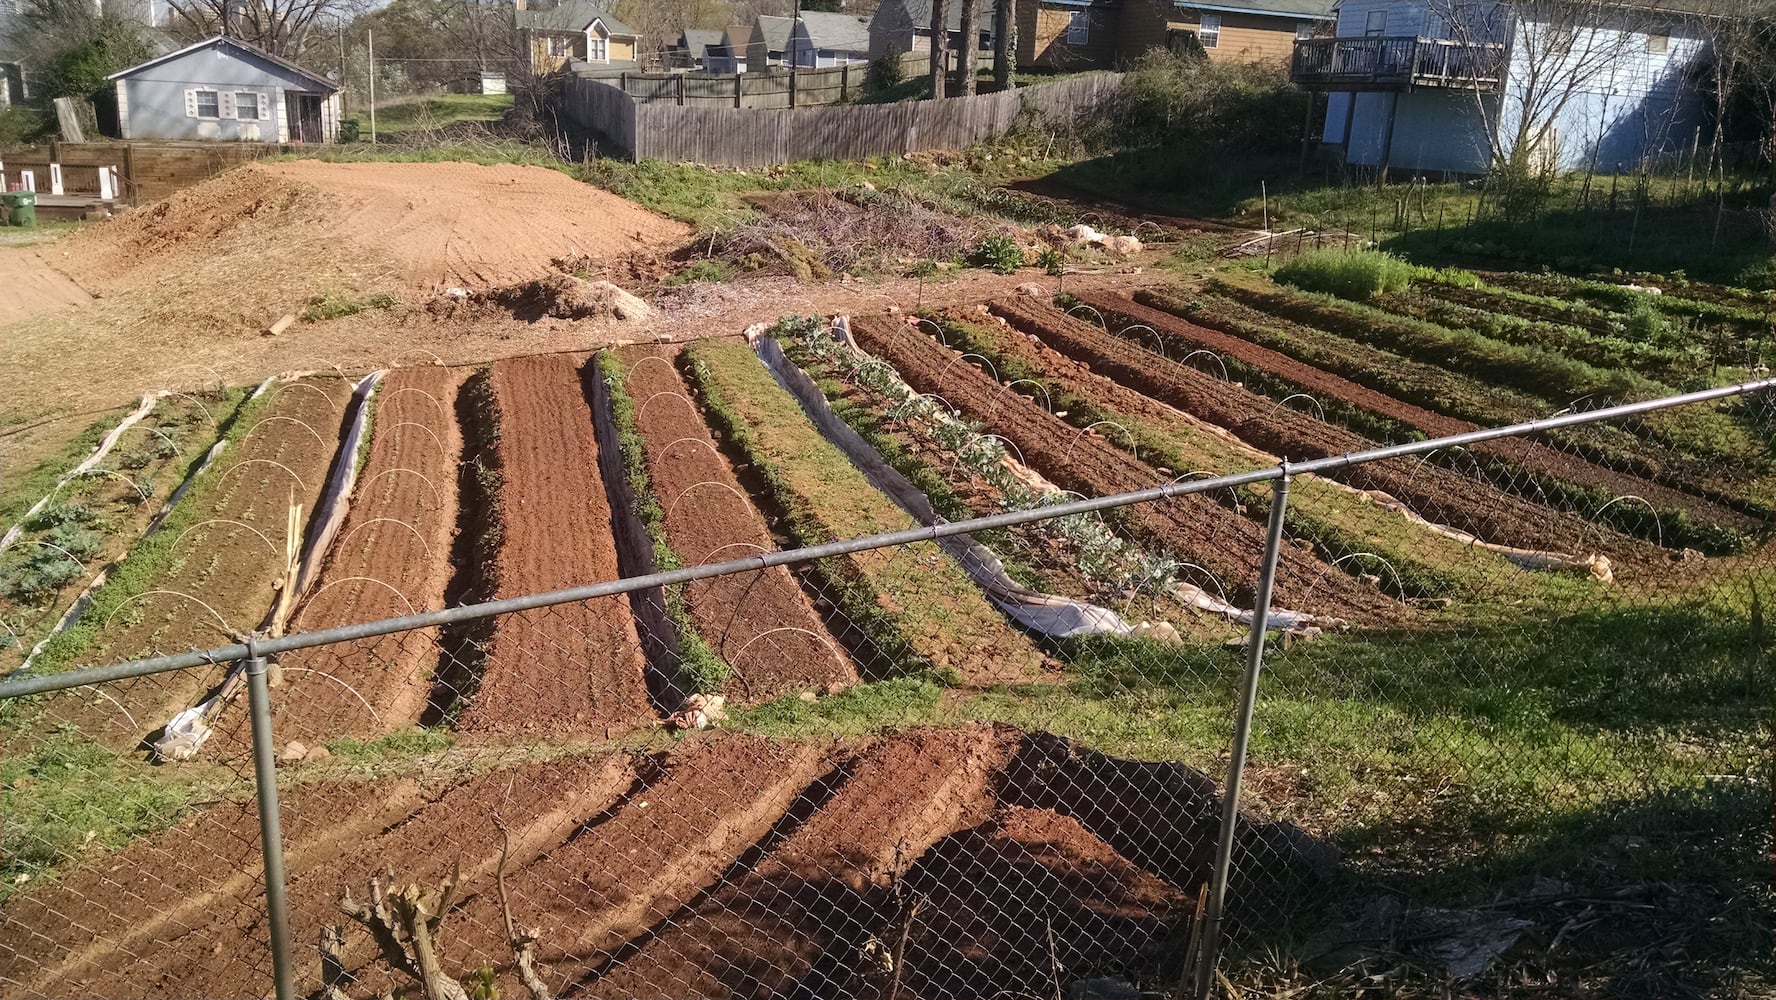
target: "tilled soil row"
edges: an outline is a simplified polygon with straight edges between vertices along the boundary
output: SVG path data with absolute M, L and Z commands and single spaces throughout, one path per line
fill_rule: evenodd
M 1088 432 L 1082 432 L 1010 390 L 896 318 L 870 317 L 858 320 L 852 329 L 862 347 L 893 365 L 916 391 L 934 393 L 1012 442 L 1027 463 L 1058 486 L 1089 496 L 1101 496 L 1164 485 L 1180 472 L 1159 470 Z M 1199 493 L 1162 502 L 1133 505 L 1120 510 L 1137 532 L 1161 541 L 1177 555 L 1204 565 L 1230 589 L 1229 598 L 1248 605 L 1255 591 L 1264 548 L 1263 526 Z M 1315 613 L 1372 620 L 1399 615 L 1401 606 L 1292 544 L 1280 553 L 1276 590 L 1279 605 Z
M 1226 429 L 1258 450 L 1299 461 L 1352 453 L 1378 447 L 1372 440 L 1283 406 L 1242 387 L 1181 364 L 1166 364 L 1146 349 L 1051 307 L 1022 299 L 1000 299 L 990 304 L 991 310 L 1015 328 L 1117 383 Z M 1400 500 L 1428 520 L 1467 531 L 1487 541 L 1527 548 L 1572 548 L 1598 544 L 1600 529 L 1577 517 L 1523 499 L 1450 470 L 1413 459 L 1392 459 L 1331 471 L 1326 476 L 1357 489 L 1382 491 Z M 1603 532 L 1614 548 L 1633 547 L 1630 539 Z
M 636 425 L 643 442 L 649 480 L 664 516 L 667 541 L 685 565 L 739 558 L 777 548 L 767 526 L 718 448 L 688 386 L 676 370 L 677 348 L 633 347 L 616 352 L 625 367 L 624 383 L 637 408 Z M 762 699 L 801 689 L 853 684 L 859 679 L 787 567 L 773 567 L 760 572 L 734 574 L 697 581 L 687 585 L 687 611 L 699 634 L 735 671 L 725 687 L 730 699 Z
M 354 387 L 345 379 L 317 378 L 275 385 L 254 425 L 216 461 L 181 504 L 193 505 L 183 538 L 175 539 L 171 562 L 142 595 L 115 615 L 82 661 L 97 664 L 213 646 L 258 627 L 271 605 L 284 565 L 284 534 L 289 505 L 300 504 L 305 521 L 312 514 L 339 446 L 342 425 Z M 157 674 L 104 686 L 102 696 L 81 688 L 56 698 L 51 717 L 76 723 L 86 735 L 116 746 L 132 746 L 162 728 L 174 714 L 193 706 L 223 679 L 229 664 Z
M 368 452 L 347 515 L 310 594 L 291 620 L 291 630 L 342 626 L 440 608 L 451 573 L 450 550 L 457 527 L 456 469 L 463 445 L 452 407 L 464 375 L 439 366 L 390 371 L 377 391 Z M 370 738 L 415 725 L 426 707 L 440 650 L 438 629 L 426 629 L 284 653 L 279 659 L 283 683 L 272 691 L 273 731 L 281 742 L 296 740 L 313 746 L 339 737 Z M 250 722 L 242 704 L 225 716 L 217 736 L 217 750 L 225 757 L 250 751 Z
M 561 355 L 500 361 L 492 370 L 500 484 L 496 498 L 503 533 L 492 573 L 501 599 L 619 578 L 610 507 L 598 466 L 598 448 L 591 413 L 574 360 Z M 478 689 L 458 724 L 466 731 L 611 735 L 654 721 L 645 678 L 647 668 L 628 596 L 613 596 L 502 616 L 496 621 Z
M 287 792 L 284 813 L 293 938 L 305 950 L 334 922 L 342 892 L 363 900 L 378 874 L 435 887 L 456 867 L 461 888 L 437 940 L 445 969 L 466 976 L 486 961 L 502 994 L 519 995 L 495 884 L 506 828 L 511 834 L 504 875 L 514 922 L 541 930 L 537 956 L 556 995 L 647 997 L 866 996 L 882 993 L 891 975 L 866 947 L 898 936 L 910 899 L 924 899 L 903 957 L 902 993 L 910 998 L 1046 991 L 1059 964 L 1066 979 L 1108 968 L 1147 969 L 1205 875 L 1219 822 L 1214 782 L 1182 766 L 1116 760 L 1050 736 L 972 725 L 842 742 L 796 743 L 720 733 L 653 757 L 608 754 L 495 767 L 425 785 L 408 778 L 353 780 L 317 771 Z M 0 980 L 19 993 L 92 996 L 259 995 L 270 987 L 252 803 L 227 803 L 10 901 L 0 922 Z M 357 992 L 375 996 L 408 984 L 388 969 L 367 933 L 348 923 L 342 959 Z M 1248 821 L 1241 837 L 1314 867 L 1324 864 L 1322 850 L 1289 825 Z M 316 986 L 313 953 L 298 965 L 301 991 Z
M 1621 473 L 1562 452 L 1529 437 L 1485 441 L 1467 447 L 1469 452 L 1482 458 L 1501 486 L 1534 501 L 1562 491 L 1559 485 L 1568 483 L 1586 493 L 1643 497 L 1657 509 L 1677 512 L 1702 523 L 1745 534 L 1757 534 L 1766 527 L 1758 520 L 1710 501 L 1666 487 L 1645 478 Z M 1406 403 L 1238 337 L 1206 328 L 1120 295 L 1088 293 L 1079 298 L 1108 317 L 1147 325 L 1182 343 L 1223 353 L 1272 373 L 1305 392 L 1337 398 L 1362 409 L 1408 425 L 1437 438 L 1481 429 L 1478 425 Z

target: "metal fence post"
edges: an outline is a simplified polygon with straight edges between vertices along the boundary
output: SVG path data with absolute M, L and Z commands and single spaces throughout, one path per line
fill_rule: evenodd
M 296 1000 L 290 954 L 284 864 L 281 841 L 281 822 L 276 781 L 276 764 L 272 736 L 266 659 L 258 651 L 255 637 L 248 640 L 247 678 L 255 776 L 261 832 L 267 911 L 271 937 L 275 993 L 278 1000 Z
M 1234 728 L 1229 769 L 1224 788 L 1223 813 L 1197 957 L 1195 992 L 1196 1000 L 1208 1000 L 1219 958 L 1225 897 L 1232 863 L 1233 843 L 1237 826 L 1240 789 L 1265 646 L 1267 624 L 1283 532 L 1291 473 L 1287 459 L 1280 464 L 1280 478 L 1275 480 L 1262 565 L 1255 599 L 1247 649 L 1247 659 Z

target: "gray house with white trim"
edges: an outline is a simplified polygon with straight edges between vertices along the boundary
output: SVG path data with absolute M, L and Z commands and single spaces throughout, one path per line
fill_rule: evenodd
M 127 69 L 108 78 L 116 86 L 120 136 L 125 139 L 212 140 L 275 143 L 336 141 L 340 111 L 338 84 L 235 38 L 216 37 Z

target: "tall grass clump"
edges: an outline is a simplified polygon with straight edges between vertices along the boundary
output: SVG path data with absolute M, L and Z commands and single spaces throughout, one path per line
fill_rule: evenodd
M 1140 57 L 1130 66 L 1104 114 L 1092 115 L 1083 130 L 1089 145 L 1104 147 L 1168 143 L 1190 138 L 1202 139 L 1224 149 L 1285 150 L 1299 143 L 1301 121 L 1312 97 L 1289 84 L 1286 68 L 1267 63 L 1217 62 L 1199 54 L 1155 50 Z
M 1415 272 L 1411 264 L 1389 254 L 1375 251 L 1346 251 L 1333 249 L 1305 251 L 1277 268 L 1274 275 L 1276 281 L 1307 291 L 1324 293 L 1355 301 L 1366 301 L 1379 294 L 1402 292 L 1408 287 Z

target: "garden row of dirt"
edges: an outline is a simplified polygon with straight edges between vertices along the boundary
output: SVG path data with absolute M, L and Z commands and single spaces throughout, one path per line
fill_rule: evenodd
M 250 418 L 250 425 L 184 497 L 155 552 L 133 551 L 111 583 L 132 593 L 119 600 L 97 600 L 71 635 L 86 634 L 91 637 L 76 654 L 80 663 L 100 664 L 224 644 L 260 626 L 284 575 L 288 527 L 296 510 L 295 529 L 304 531 L 334 463 L 353 388 L 345 379 L 321 377 L 278 383 Z M 226 663 L 213 667 L 147 676 L 95 689 L 81 689 L 59 696 L 51 715 L 75 723 L 90 737 L 121 748 L 134 745 L 157 731 L 177 713 L 196 704 L 225 675 Z M 152 558 L 160 560 L 139 579 L 129 562 Z
M 648 485 L 664 531 L 664 540 L 682 565 L 692 566 L 741 558 L 777 549 L 776 540 L 713 437 L 690 388 L 676 369 L 680 351 L 667 347 L 633 347 L 617 351 L 622 386 L 633 405 L 635 427 L 640 436 Z M 798 565 L 693 581 L 685 587 L 685 606 L 694 629 L 731 671 L 723 690 L 730 700 L 758 700 L 790 692 L 856 683 L 857 674 L 804 593 L 795 575 L 810 568 Z
M 503 873 L 513 921 L 540 930 L 537 958 L 554 993 L 627 997 L 869 994 L 886 990 L 894 974 L 879 948 L 903 934 L 901 993 L 910 998 L 987 994 L 997 988 L 1049 996 L 1076 978 L 1108 973 L 1150 977 L 1173 925 L 1205 876 L 1219 819 L 1215 784 L 1187 768 L 1110 759 L 1057 738 L 977 726 L 806 745 L 724 733 L 651 756 L 617 754 L 498 766 L 457 777 L 446 757 L 427 784 L 408 778 L 354 779 L 325 762 L 301 766 L 284 800 L 285 852 L 300 992 L 319 987 L 314 948 L 344 893 L 366 900 L 373 876 L 437 887 L 456 866 L 461 881 L 436 940 L 445 970 L 468 980 L 485 962 L 501 995 L 520 995 L 495 882 L 505 829 L 511 833 Z M 0 920 L 0 978 L 27 993 L 54 989 L 86 996 L 257 995 L 270 988 L 254 808 L 246 802 L 216 804 L 106 860 L 16 896 Z M 341 964 L 365 996 L 412 985 L 388 969 L 367 932 L 347 921 Z M 1290 826 L 1249 819 L 1241 838 L 1314 869 L 1324 851 Z
M 820 588 L 836 606 L 836 619 L 855 631 L 840 638 L 872 681 L 882 674 L 937 669 L 970 686 L 1027 681 L 1043 676 L 1048 662 L 1024 634 L 1013 629 L 970 578 L 933 543 L 916 543 L 819 561 Z M 706 340 L 686 349 L 687 371 L 727 444 L 735 447 L 766 484 L 771 514 L 779 518 L 800 546 L 916 527 L 911 517 L 865 478 L 841 451 L 825 440 L 792 395 L 779 386 L 752 348 L 740 342 Z
M 1472 330 L 1441 327 L 1365 305 L 1280 287 L 1211 278 L 1209 312 L 1248 311 L 1260 321 L 1242 326 L 1240 334 L 1410 401 L 1486 425 L 1537 419 L 1550 414 L 1673 395 L 1678 390 L 1619 367 L 1599 368 L 1547 350 L 1505 343 Z M 1768 403 L 1756 396 L 1641 414 L 1631 419 L 1564 428 L 1548 433 L 1548 441 L 1596 463 L 1763 516 L 1772 508 L 1755 480 L 1769 471 L 1757 424 L 1768 415 Z M 1689 376 L 1685 384 L 1712 384 L 1714 374 Z M 1166 293 L 1147 289 L 1135 294 L 1144 303 Z M 1310 344 L 1323 358 L 1299 355 L 1302 344 Z
M 990 309 L 1020 331 L 1120 386 L 1219 426 L 1268 455 L 1299 461 L 1357 452 L 1377 447 L 1376 443 L 1353 432 L 1276 403 L 1252 391 L 1189 366 L 1159 361 L 1152 351 L 1046 305 L 1022 297 L 993 301 Z M 1488 542 L 1526 548 L 1575 551 L 1604 542 L 1614 559 L 1637 547 L 1630 540 L 1578 518 L 1523 499 L 1450 469 L 1408 458 L 1373 462 L 1327 473 L 1328 477 L 1358 489 L 1380 491 L 1402 502 L 1427 520 L 1466 531 Z
M 936 394 L 971 419 L 1004 436 L 1037 472 L 1061 487 L 1088 496 L 1102 496 L 1160 486 L 1192 470 L 1160 470 L 1088 431 L 1075 428 L 1004 386 L 951 351 L 894 317 L 865 317 L 852 326 L 860 346 L 894 366 L 902 378 L 917 391 Z M 1263 525 L 1206 495 L 1196 494 L 1171 500 L 1123 508 L 1121 516 L 1147 540 L 1160 542 L 1174 554 L 1207 567 L 1223 582 L 1232 601 L 1248 605 L 1255 590 L 1264 547 Z M 1295 610 L 1374 622 L 1399 616 L 1403 609 L 1376 591 L 1292 544 L 1281 553 L 1277 583 L 1277 603 Z
M 495 429 L 495 490 L 499 543 L 489 574 L 499 599 L 619 578 L 610 507 L 598 467 L 599 447 L 577 360 L 568 356 L 543 356 L 502 361 L 491 368 L 489 421 Z M 650 703 L 645 660 L 628 596 L 613 596 L 500 616 L 484 649 L 479 681 L 460 717 L 461 729 L 483 732 L 612 734 L 650 723 L 657 716 Z
M 1516 438 L 1477 443 L 1466 450 L 1484 462 L 1494 484 L 1530 499 L 1552 498 L 1582 514 L 1591 515 L 1620 496 L 1641 496 L 1659 513 L 1656 524 L 1613 510 L 1610 523 L 1648 539 L 1715 550 L 1733 547 L 1762 529 L 1759 520 L 1710 501 L 1567 454 L 1532 438 Z M 1178 315 L 1119 295 L 1087 294 L 1080 299 L 1116 322 L 1149 326 L 1171 341 L 1192 349 L 1207 349 L 1273 376 L 1293 390 L 1339 401 L 1433 437 L 1455 435 L 1479 429 L 1479 425 L 1400 400 L 1242 338 L 1190 322 Z M 1172 299 L 1141 293 L 1143 301 L 1173 307 Z
M 321 573 L 290 621 L 291 631 L 337 627 L 441 608 L 452 575 L 451 548 L 457 528 L 457 469 L 464 446 L 453 410 L 466 373 L 436 366 L 392 370 L 374 395 L 372 431 L 345 521 L 333 541 Z M 279 656 L 281 683 L 272 693 L 272 730 L 281 741 L 299 740 L 312 747 L 340 737 L 367 739 L 414 726 L 427 708 L 439 655 L 440 631 L 434 628 L 295 651 Z M 217 750 L 224 755 L 250 751 L 250 726 L 244 704 L 222 719 Z

